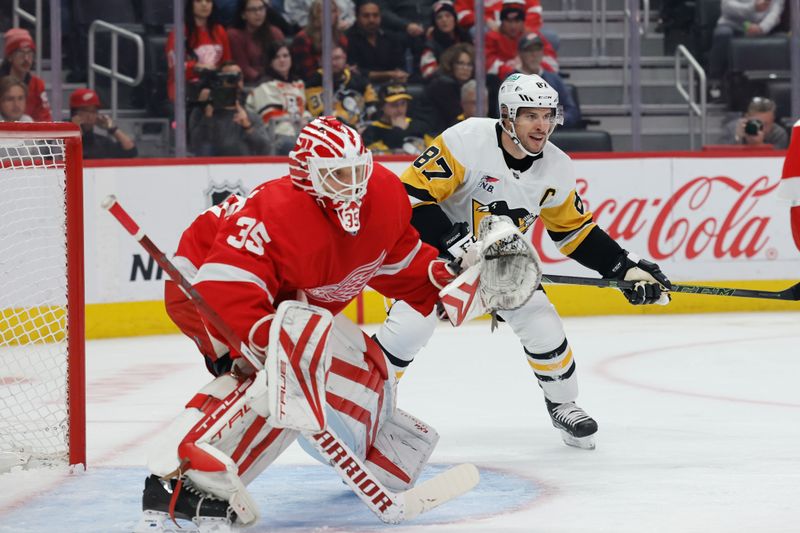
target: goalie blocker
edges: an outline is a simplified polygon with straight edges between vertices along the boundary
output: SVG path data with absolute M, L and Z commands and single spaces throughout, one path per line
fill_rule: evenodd
M 400 492 L 413 486 L 438 441 L 438 434 L 428 425 L 395 407 L 396 382 L 379 347 L 354 324 L 340 314 L 334 320 L 326 310 L 296 301 L 284 301 L 270 320 L 270 339 L 278 339 L 268 347 L 265 368 L 242 380 L 231 374 L 220 376 L 201 389 L 160 437 L 149 458 L 148 467 L 161 481 L 149 478 L 145 486 L 143 516 L 135 531 L 164 531 L 165 522 L 179 518 L 193 521 L 201 527 L 216 527 L 215 531 L 227 531 L 231 525 L 250 526 L 259 520 L 258 506 L 245 487 L 302 434 L 301 446 L 325 464 L 331 464 L 346 473 L 345 482 L 369 497 L 378 510 L 385 513 L 399 497 L 387 489 Z M 406 517 L 388 514 L 389 521 L 400 521 Z M 410 513 L 402 505 L 391 511 Z M 343 447 L 330 434 L 338 435 Z

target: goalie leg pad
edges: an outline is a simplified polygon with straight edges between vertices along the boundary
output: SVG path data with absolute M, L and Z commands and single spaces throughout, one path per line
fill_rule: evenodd
M 572 350 L 567 341 L 562 322 L 556 311 L 543 290 L 537 290 L 530 300 L 522 307 L 516 310 L 499 312 L 500 316 L 507 322 L 523 344 L 528 362 L 537 378 L 546 398 L 555 403 L 564 403 L 574 401 L 578 394 L 577 378 Z
M 260 412 L 264 414 L 262 397 L 267 399 L 270 422 L 273 426 L 317 433 L 325 427 L 325 382 L 330 363 L 330 356 L 326 347 L 333 318 L 330 312 L 322 308 L 288 299 L 280 304 L 270 327 L 270 340 L 265 368 L 266 376 L 260 371 L 255 382 L 257 390 L 251 400 Z
M 164 478 L 184 474 L 196 488 L 228 502 L 236 513 L 240 524 L 245 525 L 258 521 L 258 511 L 245 486 L 271 463 L 297 436 L 298 432 L 272 427 L 247 404 L 246 392 L 253 382 L 252 378 L 241 382 L 228 374 L 217 378 L 199 392 L 163 434 L 149 458 L 148 466 L 153 473 Z
M 383 420 L 394 412 L 396 383 L 393 375 L 389 373 L 385 356 L 377 343 L 346 317 L 338 315 L 332 330 L 330 343 L 331 367 L 326 386 L 326 396 L 328 403 L 326 410 L 328 425 L 359 458 L 363 459 L 375 440 Z M 326 463 L 309 442 L 304 443 L 302 438 L 300 442 L 304 450 L 321 462 Z
M 377 478 L 387 487 L 394 491 L 403 491 L 413 486 L 427 463 L 439 439 L 438 433 L 430 426 L 400 409 L 396 409 L 393 415 L 382 425 L 374 444 L 367 454 L 366 464 Z

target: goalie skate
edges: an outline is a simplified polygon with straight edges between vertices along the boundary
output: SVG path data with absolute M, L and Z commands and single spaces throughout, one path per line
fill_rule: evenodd
M 560 430 L 564 443 L 570 446 L 585 449 L 595 449 L 595 442 L 594 437 L 598 428 L 596 421 L 592 418 L 581 408 L 577 406 L 574 402 L 570 402 L 558 404 L 546 400 L 547 409 L 554 427 Z
M 151 474 L 145 481 L 142 503 L 143 513 L 133 533 L 185 533 L 189 532 L 204 533 L 232 533 L 237 530 L 232 525 L 236 518 L 236 514 L 231 509 L 227 502 L 201 493 L 184 480 L 174 505 L 174 519 L 191 521 L 194 527 L 184 524 L 179 526 L 170 515 L 170 507 L 177 480 L 163 481 L 157 476 Z

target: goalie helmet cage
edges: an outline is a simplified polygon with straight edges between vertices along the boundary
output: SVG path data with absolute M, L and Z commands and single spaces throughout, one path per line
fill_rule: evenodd
M 71 123 L 2 123 L 0 127 L 0 472 L 15 466 L 31 467 L 85 464 L 85 408 L 82 149 L 80 129 Z

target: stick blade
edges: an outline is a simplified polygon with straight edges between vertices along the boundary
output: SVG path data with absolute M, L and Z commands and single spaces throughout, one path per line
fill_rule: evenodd
M 478 468 L 471 464 L 461 464 L 414 487 L 402 493 L 404 497 L 404 508 L 403 519 L 408 520 L 433 509 L 440 505 L 458 497 L 473 489 L 480 481 Z
M 798 283 L 793 286 L 789 288 L 786 292 L 788 292 L 790 296 L 790 300 L 796 301 L 800 301 L 800 283 Z

